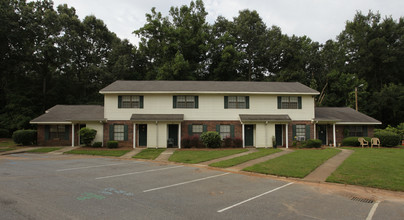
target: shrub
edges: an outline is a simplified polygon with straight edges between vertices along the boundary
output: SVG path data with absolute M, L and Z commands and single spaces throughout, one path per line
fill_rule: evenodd
M 342 146 L 360 146 L 360 144 L 358 140 L 359 137 L 346 137 L 348 138 L 344 138 L 342 142 Z M 366 141 L 368 141 L 370 146 L 370 144 L 371 138 L 367 137 L 364 137 Z
M 186 138 L 182 138 L 181 143 L 181 147 L 184 148 L 191 148 L 191 139 L 188 137 L 184 137 Z
M 0 128 L 0 138 L 9 138 L 10 137 L 9 132 L 7 129 Z
M 199 136 L 197 135 L 193 135 L 195 136 L 190 137 L 190 143 L 191 147 L 200 148 L 205 148 L 205 147 L 201 141 Z
M 102 146 L 102 142 L 94 142 L 92 145 L 92 147 L 97 148 L 101 148 Z
M 234 138 L 233 141 L 233 147 L 236 148 L 242 148 L 243 144 L 243 140 L 240 138 Z
M 206 147 L 211 148 L 219 148 L 221 145 L 221 138 L 218 132 L 212 131 L 207 131 L 209 132 L 204 132 L 200 137 L 202 141 L 202 142 Z
M 118 141 L 108 141 L 107 144 L 107 148 L 118 148 Z
M 221 145 L 225 148 L 229 148 L 233 147 L 233 139 L 231 137 L 227 137 L 223 139 L 223 145 Z
M 29 145 L 36 144 L 37 138 L 37 131 L 35 130 L 18 130 L 14 132 L 12 136 L 13 141 L 17 144 L 25 145 Z
M 91 146 L 91 142 L 93 141 L 95 137 L 97 132 L 96 130 L 85 127 L 83 128 L 81 128 L 79 132 L 80 136 L 80 140 L 87 146 Z
M 321 140 L 317 139 L 309 139 L 302 143 L 301 147 L 304 148 L 321 148 L 322 142 Z
M 382 146 L 389 147 L 393 147 L 399 145 L 401 138 L 399 134 L 389 131 L 383 130 L 381 130 L 374 133 L 374 136 L 380 139 L 380 142 Z

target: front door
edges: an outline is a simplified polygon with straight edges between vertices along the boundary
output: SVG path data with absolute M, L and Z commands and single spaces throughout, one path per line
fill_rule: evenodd
M 147 124 L 139 124 L 139 146 L 147 146 Z
M 326 145 L 326 125 L 318 125 L 318 137 L 322 142 L 323 145 Z
M 178 124 L 169 124 L 168 127 L 168 136 L 167 147 L 178 147 Z
M 282 146 L 282 125 L 275 125 L 275 131 L 276 145 L 278 146 Z
M 245 136 L 244 138 L 245 142 L 245 146 L 254 146 L 253 141 L 253 125 L 244 125 L 245 131 Z

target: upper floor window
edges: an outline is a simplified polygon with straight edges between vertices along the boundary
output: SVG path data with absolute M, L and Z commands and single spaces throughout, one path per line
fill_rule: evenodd
M 249 96 L 225 96 L 224 99 L 224 106 L 226 110 L 228 108 L 233 109 L 249 109 Z
M 302 107 L 301 97 L 299 96 L 278 96 L 278 109 L 301 109 Z
M 118 108 L 143 108 L 143 96 L 136 96 L 128 95 L 124 95 L 122 96 L 118 96 Z
M 173 108 L 198 108 L 198 96 L 192 96 L 181 95 L 177 96 L 173 96 Z

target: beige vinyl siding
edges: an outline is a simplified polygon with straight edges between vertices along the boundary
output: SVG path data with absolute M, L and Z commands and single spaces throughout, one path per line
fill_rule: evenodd
M 96 136 L 93 142 L 103 142 L 103 124 L 96 122 L 87 122 L 86 125 L 86 127 L 96 130 L 97 132 Z
M 184 120 L 239 120 L 239 114 L 288 114 L 292 120 L 310 120 L 314 118 L 314 98 L 311 96 L 302 96 L 302 109 L 277 109 L 277 95 L 257 95 L 239 94 L 241 95 L 249 95 L 250 109 L 224 109 L 224 94 L 188 94 L 191 95 L 199 95 L 199 109 L 174 109 L 172 104 L 174 94 L 144 94 L 144 109 L 118 109 L 118 94 L 115 95 L 105 94 L 105 117 L 109 120 L 129 120 L 132 114 L 184 114 Z M 135 95 L 143 95 L 141 94 L 132 94 Z

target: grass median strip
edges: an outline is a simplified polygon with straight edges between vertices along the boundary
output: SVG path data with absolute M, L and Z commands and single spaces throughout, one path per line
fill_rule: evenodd
M 355 151 L 351 156 L 344 161 L 341 165 L 326 181 L 347 184 L 358 185 L 385 189 L 397 191 L 404 191 L 404 149 L 396 148 L 363 148 L 349 148 Z
M 214 167 L 226 168 L 234 166 L 252 160 L 262 157 L 279 152 L 282 150 L 276 149 L 259 149 L 258 152 L 254 152 L 243 156 L 238 157 L 223 161 L 221 161 L 214 163 L 208 165 Z
M 112 156 L 119 157 L 129 152 L 131 150 L 82 150 L 78 149 L 76 150 L 72 150 L 64 153 L 69 154 L 78 154 L 89 155 L 106 156 Z
M 173 153 L 173 154 L 169 159 L 169 161 L 176 162 L 193 164 L 211 160 L 227 156 L 244 152 L 249 151 L 246 149 L 227 149 L 225 150 L 178 150 Z
M 0 147 L 11 147 L 17 145 L 11 140 L 5 139 L 7 140 L 1 141 L 0 142 Z
M 293 152 L 283 156 L 261 163 L 242 169 L 245 171 L 282 176 L 291 177 L 303 178 L 327 160 L 340 152 L 340 150 L 336 149 L 313 149 L 311 150 L 297 150 Z
M 62 148 L 60 147 L 42 147 L 44 148 L 40 148 L 27 151 L 27 152 L 32 153 L 46 153 L 54 151 L 59 150 Z
M 166 150 L 167 149 L 145 149 L 143 150 L 134 156 L 133 157 L 133 158 L 142 159 L 146 159 L 153 160 L 157 158 L 160 154 Z

